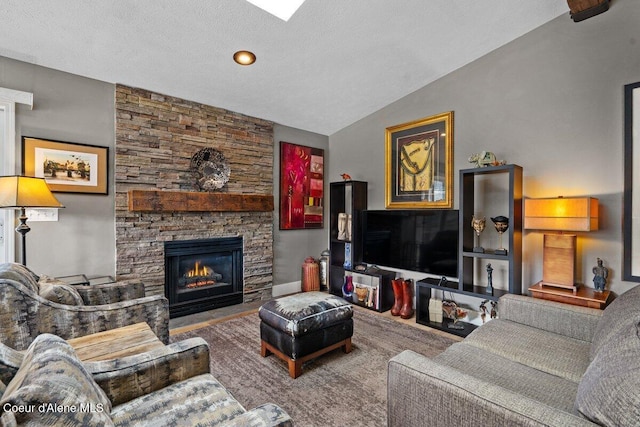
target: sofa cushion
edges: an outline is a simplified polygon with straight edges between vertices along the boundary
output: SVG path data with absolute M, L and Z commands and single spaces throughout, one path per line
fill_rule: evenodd
M 38 336 L 28 348 L 21 366 L 13 379 L 7 386 L 0 403 L 0 414 L 4 420 L 14 418 L 17 424 L 38 425 L 112 425 L 110 417 L 111 404 L 104 392 L 99 388 L 76 355 L 71 346 L 61 338 L 50 334 L 43 334 Z
M 638 425 L 640 418 L 640 316 L 636 315 L 623 328 L 617 328 L 615 336 L 607 340 L 606 345 L 599 350 L 587 370 L 579 385 L 575 405 L 577 410 L 591 421 L 601 425 L 614 425 L 625 426 Z
M 84 305 L 82 297 L 74 287 L 60 280 L 46 276 L 41 276 L 38 281 L 39 289 L 39 295 L 53 302 L 68 305 Z
M 566 412 L 575 412 L 574 407 L 578 383 L 558 376 L 542 372 L 536 369 L 490 352 L 478 348 L 465 342 L 461 342 L 452 345 L 443 352 L 434 358 L 435 361 L 469 375 L 518 394 Z
M 636 315 L 640 306 L 640 286 L 636 286 L 618 297 L 614 300 L 606 307 L 594 333 L 592 343 L 589 354 L 592 361 L 600 349 L 608 345 L 609 340 L 615 340 L 622 330 L 624 330 L 632 326 Z
M 4 278 L 13 280 L 27 287 L 28 289 L 37 294 L 39 291 L 38 284 L 37 282 L 39 277 L 26 267 L 17 263 L 5 263 L 0 265 L 0 278 Z
M 531 367 L 578 383 L 589 365 L 589 354 L 590 343 L 570 338 L 507 320 L 495 319 L 483 325 L 467 336 L 464 342 L 500 356 Z
M 174 426 L 217 425 L 229 420 L 245 412 L 245 410 L 211 374 L 203 374 L 174 384 L 157 391 L 114 407 L 111 415 L 115 425 Z

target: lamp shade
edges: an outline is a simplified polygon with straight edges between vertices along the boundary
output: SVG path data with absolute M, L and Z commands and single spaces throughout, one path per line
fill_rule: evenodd
M 60 208 L 64 207 L 54 196 L 43 178 L 20 176 L 2 176 L 0 179 L 0 208 Z
M 540 230 L 573 231 L 593 231 L 598 230 L 598 198 L 584 197 L 569 198 L 559 197 L 560 198 L 536 199 L 525 199 L 525 212 L 524 225 L 525 229 Z

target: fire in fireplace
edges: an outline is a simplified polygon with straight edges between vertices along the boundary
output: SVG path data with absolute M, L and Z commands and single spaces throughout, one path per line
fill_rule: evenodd
M 184 288 L 194 288 L 208 286 L 213 286 L 222 281 L 222 274 L 217 273 L 210 267 L 201 265 L 201 261 L 196 261 L 194 267 L 188 271 L 179 278 L 179 287 Z
M 242 303 L 243 267 L 242 258 L 243 242 L 242 237 L 228 237 L 226 238 L 216 238 L 165 242 L 165 293 L 169 301 L 170 317 L 176 317 L 230 305 Z

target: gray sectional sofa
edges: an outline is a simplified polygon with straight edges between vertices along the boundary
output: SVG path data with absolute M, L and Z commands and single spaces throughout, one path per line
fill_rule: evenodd
M 518 295 L 506 295 L 499 300 L 500 317 L 481 326 L 463 340 L 431 360 L 412 351 L 404 351 L 390 360 L 388 367 L 388 426 L 395 426 L 564 426 L 640 426 L 640 285 L 617 297 L 604 311 L 580 307 Z

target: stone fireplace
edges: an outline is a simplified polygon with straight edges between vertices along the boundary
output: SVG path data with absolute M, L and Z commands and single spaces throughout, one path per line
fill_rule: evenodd
M 243 302 L 243 239 L 239 237 L 202 239 L 164 242 L 165 264 L 165 294 L 169 301 L 170 318 L 241 303 Z
M 221 109 L 122 85 L 116 85 L 116 135 L 115 158 L 116 228 L 116 273 L 119 279 L 142 279 L 148 294 L 171 296 L 166 289 L 165 246 L 183 241 L 238 238 L 242 241 L 240 288 L 232 291 L 234 303 L 268 299 L 271 295 L 273 262 L 273 123 Z M 214 193 L 197 192 L 190 169 L 191 157 L 204 147 L 211 147 L 223 153 L 231 169 L 230 180 L 224 188 Z M 258 209 L 253 204 L 254 200 L 271 201 Z M 214 287 L 197 292 L 217 294 L 219 290 Z

